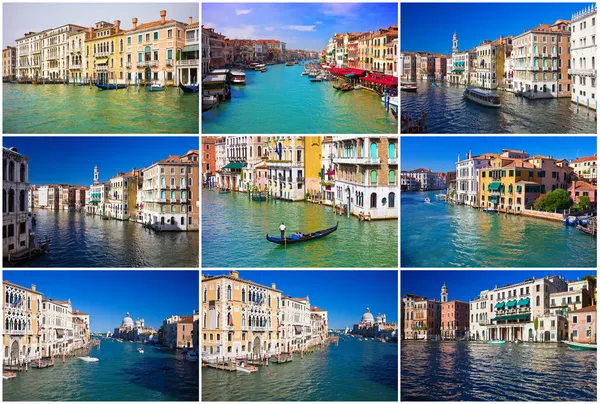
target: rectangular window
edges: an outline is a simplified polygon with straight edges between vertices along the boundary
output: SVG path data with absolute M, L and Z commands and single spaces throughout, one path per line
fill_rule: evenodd
M 142 41 L 142 35 L 140 35 L 142 34 L 138 35 L 138 42 L 141 43 Z
M 172 38 L 172 29 L 169 29 L 167 32 L 167 38 Z
M 148 33 L 146 33 L 146 41 L 150 41 L 150 34 Z
M 154 32 L 154 40 L 158 40 L 158 32 Z
M 128 37 L 127 40 L 128 45 L 132 44 L 131 43 L 131 37 Z
M 167 51 L 168 55 L 167 53 L 167 59 L 170 60 L 172 59 L 172 49 L 168 49 Z

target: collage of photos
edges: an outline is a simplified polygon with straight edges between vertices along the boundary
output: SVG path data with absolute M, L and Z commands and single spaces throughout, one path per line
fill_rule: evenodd
M 554 2 L 429 2 L 408 0 L 400 2 L 400 166 L 400 402 L 422 401 L 431 402 L 594 402 L 598 401 L 597 350 L 597 153 L 598 149 L 596 3 Z

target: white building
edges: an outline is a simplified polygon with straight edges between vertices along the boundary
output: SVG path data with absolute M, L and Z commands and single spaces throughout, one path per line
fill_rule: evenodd
M 459 152 L 457 164 L 456 165 L 456 194 L 455 201 L 461 203 L 472 206 L 478 206 L 478 200 L 477 196 L 479 191 L 479 173 L 481 168 L 485 168 L 490 166 L 490 162 L 492 158 L 499 155 L 487 154 L 473 157 L 470 150 L 466 155 L 465 159 L 461 161 Z
M 410 184 L 410 186 L 414 187 L 413 190 L 427 191 L 428 190 L 436 190 L 437 184 L 436 173 L 426 169 L 422 168 L 417 169 L 408 171 L 402 171 L 401 174 L 407 186 Z M 408 178 L 413 178 L 416 184 L 416 188 L 412 183 L 412 181 L 409 182 Z
M 69 353 L 72 349 L 72 345 L 74 340 L 73 322 L 71 300 L 61 301 L 46 298 L 42 298 L 42 327 L 41 334 L 42 356 L 45 357 L 57 356 Z
M 292 298 L 288 296 L 282 296 L 281 321 L 280 333 L 281 347 L 281 352 L 287 352 L 302 351 L 309 347 L 312 339 L 311 324 L 311 309 L 309 298 Z
M 215 164 L 216 180 L 218 188 L 223 188 L 224 181 L 222 176 L 223 172 L 223 168 L 227 163 L 227 145 L 225 137 L 218 137 L 215 142 Z
M 29 158 L 19 153 L 15 147 L 7 148 L 3 147 L 3 217 L 2 221 L 3 233 L 3 257 L 7 257 L 10 254 L 16 254 L 27 251 L 33 242 L 30 236 L 31 222 L 28 215 L 28 168 Z
M 488 331 L 487 326 L 492 323 L 490 321 L 494 316 L 489 305 L 489 290 L 485 290 L 480 292 L 478 297 L 470 301 L 470 314 L 469 331 L 470 339 L 475 340 L 488 340 Z
M 199 81 L 199 70 L 200 66 L 199 53 L 199 45 L 200 41 L 199 36 L 199 22 L 192 23 L 192 17 L 189 17 L 189 23 L 185 30 L 185 45 L 182 51 L 180 60 L 176 61 L 177 69 L 177 76 L 180 82 L 185 85 L 197 85 Z
M 585 9 L 573 15 L 569 25 L 569 29 L 571 33 L 571 65 L 568 71 L 572 81 L 572 87 L 571 101 L 595 110 L 597 109 L 596 87 L 597 69 L 595 63 L 595 58 L 597 55 L 597 45 L 595 40 L 596 30 L 596 26 L 595 22 L 597 7 L 595 3 Z
M 23 37 L 16 40 L 16 55 L 17 59 L 16 74 L 19 79 L 37 79 L 41 77 L 42 61 L 42 43 L 43 31 L 38 33 L 30 32 Z
M 68 64 L 69 60 L 68 39 L 69 36 L 86 29 L 85 27 L 71 24 L 67 24 L 62 26 L 44 31 L 42 38 L 42 47 L 43 57 L 41 74 L 43 78 L 50 79 L 66 79 L 69 75 L 69 68 Z
M 415 191 L 419 190 L 419 185 L 414 177 L 402 174 L 401 177 L 401 190 L 404 191 Z
M 591 156 L 580 157 L 574 160 L 569 163 L 569 167 L 573 168 L 575 173 L 579 178 L 589 182 L 595 184 L 597 180 L 597 155 L 595 154 Z

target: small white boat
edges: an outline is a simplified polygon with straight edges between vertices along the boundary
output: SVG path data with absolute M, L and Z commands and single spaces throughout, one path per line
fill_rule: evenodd
M 497 94 L 490 91 L 467 87 L 462 95 L 466 98 L 479 104 L 490 107 L 501 107 L 499 98 Z
M 79 359 L 86 362 L 98 362 L 99 360 L 98 358 L 94 358 L 89 356 L 84 356 L 86 357 L 78 357 L 78 359 Z
M 144 352 L 145 351 L 141 348 L 138 348 L 137 350 L 138 352 L 143 354 Z
M 506 342 L 506 340 L 492 340 L 487 343 L 489 344 L 505 344 Z
M 246 76 L 244 72 L 237 70 L 233 70 L 231 71 L 232 79 L 232 84 L 246 84 Z
M 198 358 L 198 355 L 194 352 L 192 351 L 187 353 L 185 359 L 188 361 L 193 362 L 197 362 Z
M 392 97 L 387 97 L 385 96 L 381 98 L 382 102 L 385 104 L 388 100 L 389 98 L 389 105 L 398 107 L 397 106 L 399 105 L 399 98 L 398 96 Z
M 258 370 L 256 367 L 246 364 L 243 362 L 241 362 L 236 368 L 236 370 L 245 373 L 252 373 L 257 371 Z
M 149 89 L 149 91 L 154 92 L 160 91 L 164 91 L 165 90 L 165 86 L 164 85 L 156 84 L 152 84 Z
M 426 203 L 430 203 L 431 201 L 429 197 L 428 197 L 426 198 L 425 198 L 424 202 Z
M 571 348 L 577 350 L 597 350 L 597 344 L 586 343 L 582 343 L 565 341 L 564 343 L 567 345 Z
M 255 66 L 255 70 L 258 71 L 265 69 L 266 69 L 266 65 L 264 64 L 259 64 Z

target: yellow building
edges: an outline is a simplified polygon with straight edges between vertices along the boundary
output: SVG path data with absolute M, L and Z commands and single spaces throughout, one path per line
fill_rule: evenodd
M 124 35 L 126 31 L 120 30 L 120 21 L 116 20 L 113 24 L 103 21 L 97 22 L 94 28 L 88 28 L 85 45 L 86 78 L 94 80 L 98 79 L 99 82 L 125 84 L 126 82 L 124 75 Z
M 498 157 L 491 160 L 491 166 L 480 170 L 479 179 L 480 188 L 479 191 L 480 208 L 493 209 L 506 212 L 516 212 L 521 211 L 530 207 L 541 192 L 542 175 L 541 170 L 523 159 L 515 158 Z
M 13 365 L 22 364 L 26 360 L 33 360 L 41 357 L 40 334 L 39 336 L 40 326 L 42 293 L 38 292 L 33 284 L 30 289 L 17 285 L 7 281 L 3 281 L 3 329 L 4 365 L 10 364 Z
M 81 83 L 86 76 L 86 68 L 85 45 L 87 34 L 87 30 L 82 30 L 74 33 L 69 36 L 67 42 L 67 57 L 68 75 L 71 82 Z
M 281 351 L 279 332 L 279 325 L 281 321 L 281 291 L 277 290 L 275 283 L 269 287 L 239 278 L 238 272 L 232 270 L 231 274 L 216 276 L 202 276 L 202 353 L 203 359 L 231 359 L 242 356 L 253 355 L 275 354 Z
M 320 191 L 320 181 L 322 146 L 320 136 L 305 136 L 301 137 L 287 136 L 274 136 L 268 138 L 267 146 L 268 154 L 267 166 L 269 170 L 268 191 L 278 198 L 294 201 L 304 200 L 307 194 L 318 195 Z

